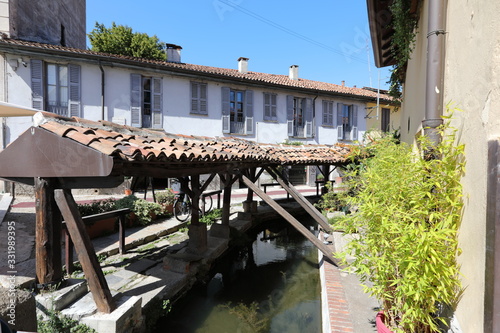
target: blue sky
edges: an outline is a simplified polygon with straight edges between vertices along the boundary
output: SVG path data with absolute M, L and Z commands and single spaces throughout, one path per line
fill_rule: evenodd
M 314 0 L 310 1 L 284 0 L 186 0 L 179 1 L 162 0 L 87 0 L 87 32 L 91 31 L 97 22 L 110 26 L 112 22 L 130 26 L 135 31 L 157 36 L 162 41 L 182 46 L 182 61 L 186 63 L 236 69 L 238 57 L 249 57 L 249 70 L 259 72 L 288 75 L 288 68 L 292 65 L 299 65 L 299 77 L 314 80 L 340 84 L 344 79 L 347 86 L 370 86 L 386 89 L 389 72 L 387 68 L 378 70 L 374 65 L 366 10 L 366 0 L 341 1 L 337 0 Z

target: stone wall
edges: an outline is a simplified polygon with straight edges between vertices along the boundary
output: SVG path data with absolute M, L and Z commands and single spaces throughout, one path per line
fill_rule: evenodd
M 9 5 L 10 37 L 18 39 L 60 45 L 84 49 L 86 48 L 86 0 L 10 0 Z

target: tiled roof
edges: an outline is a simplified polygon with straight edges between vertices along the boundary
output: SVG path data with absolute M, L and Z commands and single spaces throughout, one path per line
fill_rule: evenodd
M 4 38 L 0 39 L 0 47 L 14 49 L 19 49 L 37 51 L 48 51 L 75 57 L 81 56 L 92 57 L 99 59 L 105 58 L 107 61 L 124 62 L 131 63 L 137 65 L 148 65 L 168 71 L 177 71 L 188 72 L 199 75 L 205 75 L 214 76 L 246 82 L 300 89 L 322 92 L 373 100 L 377 99 L 377 92 L 362 88 L 350 87 L 323 82 L 304 79 L 293 80 L 285 75 L 269 74 L 249 71 L 248 73 L 244 74 L 235 69 L 231 69 L 206 66 L 182 63 L 178 63 L 147 59 L 103 53 L 55 45 Z M 380 99 L 387 102 L 391 102 L 392 98 L 386 94 L 380 93 Z
M 343 164 L 349 151 L 348 146 L 342 145 L 329 146 L 323 145 L 306 145 L 300 146 L 272 144 L 261 144 L 237 138 L 228 138 L 224 137 L 216 138 L 170 134 L 160 131 L 130 127 L 105 121 L 96 122 L 75 117 L 67 118 L 44 112 L 41 112 L 34 116 L 40 127 L 62 138 L 70 139 L 103 153 L 126 162 L 145 162 L 205 164 L 234 162 L 249 163 L 256 163 L 260 165 L 275 164 Z

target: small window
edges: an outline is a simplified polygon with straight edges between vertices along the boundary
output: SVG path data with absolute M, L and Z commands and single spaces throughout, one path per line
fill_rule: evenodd
M 330 101 L 323 101 L 323 125 L 326 126 L 333 126 L 334 110 L 334 102 Z
M 386 108 L 382 108 L 381 113 L 381 130 L 384 132 L 389 132 L 390 130 L 390 109 Z
M 195 82 L 191 82 L 191 113 L 196 114 L 204 114 L 204 115 L 208 114 L 207 103 L 207 84 L 203 83 Z
M 264 120 L 267 121 L 277 121 L 277 96 L 276 94 L 268 93 L 264 93 Z

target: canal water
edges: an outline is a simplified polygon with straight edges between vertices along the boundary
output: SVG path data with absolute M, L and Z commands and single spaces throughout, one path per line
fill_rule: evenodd
M 183 333 L 262 333 L 266 332 L 281 333 L 321 333 L 321 311 L 320 286 L 317 251 L 310 242 L 284 221 L 278 221 L 266 225 L 265 229 L 257 230 L 246 241 L 235 247 L 217 263 L 211 273 L 212 277 L 208 283 L 195 287 L 182 299 L 173 304 L 170 314 L 157 325 L 156 332 Z

